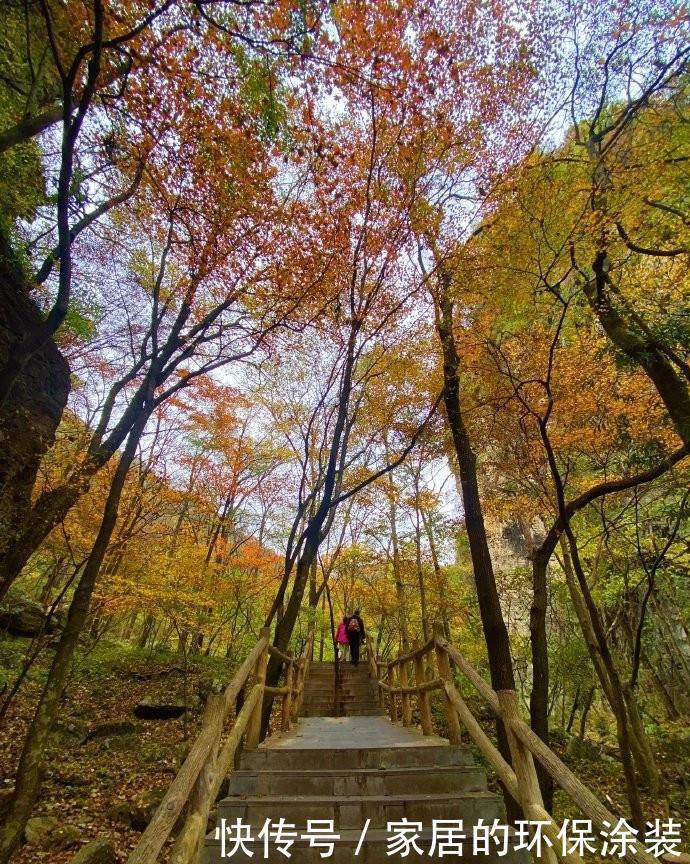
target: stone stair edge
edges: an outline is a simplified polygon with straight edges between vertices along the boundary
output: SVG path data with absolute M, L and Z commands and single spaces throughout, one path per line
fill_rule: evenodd
M 370 827 L 367 831 L 365 845 L 371 843 L 386 843 L 390 835 L 386 828 Z M 350 842 L 357 843 L 361 835 L 361 829 L 343 828 L 335 830 L 340 836 L 340 842 L 346 844 Z M 421 843 L 430 842 L 433 838 L 433 829 L 423 827 L 418 833 Z M 212 846 L 219 845 L 219 840 L 215 838 L 215 830 L 205 836 L 205 845 Z M 303 845 L 309 847 L 309 840 L 298 836 L 294 841 L 294 846 Z M 263 844 L 262 839 L 247 841 L 247 845 L 254 845 Z M 512 837 L 516 836 L 514 829 L 510 829 L 508 833 Z M 464 828 L 471 828 L 472 824 L 467 823 Z M 391 860 L 396 860 L 393 855 Z
M 380 802 L 384 802 L 396 805 L 401 803 L 438 802 L 446 802 L 450 800 L 482 800 L 492 802 L 504 800 L 500 794 L 485 790 L 464 790 L 438 793 L 427 793 L 398 795 L 386 794 L 351 796 L 327 795 L 292 795 L 288 798 L 284 795 L 273 796 L 253 795 L 230 795 L 219 801 L 219 805 L 227 803 L 248 805 L 259 804 L 263 805 L 274 804 L 289 805 L 294 802 L 301 804 L 341 804 L 352 805 L 360 803 L 373 804 Z
M 270 768 L 248 769 L 241 768 L 233 770 L 232 775 L 254 775 L 259 774 L 300 777 L 305 776 L 313 776 L 317 777 L 363 775 L 368 776 L 402 774 L 403 776 L 417 774 L 442 772 L 453 773 L 458 771 L 463 772 L 472 772 L 484 768 L 480 765 L 460 765 L 422 766 L 400 766 L 373 768 L 299 769 L 274 769 Z

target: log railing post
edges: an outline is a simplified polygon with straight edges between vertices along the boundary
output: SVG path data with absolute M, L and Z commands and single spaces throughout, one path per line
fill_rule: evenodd
M 379 676 L 377 660 L 374 651 L 375 650 L 368 639 L 366 648 L 369 676 L 376 686 L 377 692 L 377 698 L 379 706 L 382 707 L 382 690 L 379 683 Z
M 292 709 L 293 695 L 292 693 L 294 684 L 294 671 L 295 663 L 292 659 L 286 670 L 286 683 L 287 691 L 283 699 L 281 722 L 281 731 L 289 731 L 290 727 Z
M 296 722 L 302 705 L 306 680 L 309 670 L 315 636 L 315 631 L 312 626 L 310 629 L 305 648 L 301 657 L 295 661 L 294 683 L 294 690 L 297 692 L 293 699 L 291 712 L 293 722 Z
M 397 699 L 397 695 L 395 691 L 397 682 L 396 667 L 392 663 L 388 665 L 388 681 L 391 688 L 389 691 L 389 707 L 391 722 L 395 724 L 398 720 Z
M 404 690 L 409 687 L 408 668 L 407 660 L 399 663 L 399 673 L 400 685 L 403 690 L 401 695 L 402 715 L 403 726 L 407 727 L 411 725 L 412 721 L 412 710 L 410 694 Z
M 262 715 L 263 698 L 259 698 L 256 706 L 248 723 L 245 745 L 246 749 L 254 749 L 258 746 L 260 739 Z M 260 685 L 262 689 L 265 685 L 267 664 L 269 655 L 268 647 L 268 643 L 270 639 L 270 628 L 263 628 L 260 632 L 260 638 L 265 639 L 266 644 L 258 659 L 254 668 L 254 683 Z
M 511 755 L 511 759 L 517 780 L 519 793 L 519 802 L 527 819 L 534 819 L 533 808 L 543 812 L 544 807 L 536 770 L 531 753 L 514 734 L 511 727 L 512 722 L 520 719 L 518 696 L 516 690 L 498 690 L 497 694 L 507 736 Z M 557 860 L 555 853 L 552 848 L 546 847 L 542 849 L 541 860 L 545 860 L 547 864 L 556 864 Z
M 295 663 L 293 677 L 295 695 L 292 702 L 291 709 L 291 722 L 295 722 L 297 719 L 301 703 L 303 687 L 304 687 L 304 676 L 306 663 L 306 659 L 299 658 Z
M 381 685 L 381 682 L 385 674 L 383 670 L 387 667 L 384 661 L 376 660 L 376 677 L 379 684 L 378 688 L 379 696 L 379 702 L 382 708 L 384 707 L 384 689 Z
M 444 690 L 444 697 L 443 701 L 448 731 L 449 744 L 456 745 L 461 742 L 461 729 L 457 714 L 447 695 Z M 437 643 L 435 649 L 438 671 L 438 677 L 443 681 L 452 684 L 452 675 L 448 656 L 444 649 Z M 437 623 L 434 627 L 434 633 L 437 638 L 443 638 L 443 628 Z
M 414 660 L 415 685 L 418 689 L 417 691 L 421 722 L 422 731 L 425 736 L 433 734 L 433 730 L 430 707 L 430 699 L 428 691 L 419 689 L 426 680 L 423 657 L 416 653 Z M 415 640 L 414 646 L 416 650 L 419 646 L 419 640 Z

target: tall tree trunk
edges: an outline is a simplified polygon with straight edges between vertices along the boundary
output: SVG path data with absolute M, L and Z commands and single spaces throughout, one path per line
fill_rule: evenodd
M 422 520 L 429 545 L 434 573 L 436 590 L 439 604 L 444 635 L 450 642 L 451 636 L 450 625 L 443 573 L 439 560 L 436 544 L 431 516 L 426 514 L 422 508 L 421 512 Z
M 649 675 L 656 691 L 664 706 L 667 717 L 667 719 L 672 720 L 678 719 L 680 715 L 661 677 L 658 673 L 654 666 L 650 661 L 643 646 L 640 652 L 640 662 L 642 666 Z M 634 654 L 634 642 L 635 638 L 632 629 L 631 623 L 627 615 L 623 614 L 621 617 L 622 629 L 627 649 L 631 656 Z
M 586 618 L 579 619 L 581 624 L 586 621 L 583 631 L 594 665 L 615 718 L 618 743 L 625 777 L 627 793 L 633 823 L 641 830 L 644 826 L 643 812 L 637 782 L 635 766 L 643 767 L 641 753 L 630 724 L 622 684 L 609 649 L 605 631 L 588 585 L 580 560 L 576 543 L 570 527 L 566 524 L 567 543 L 562 536 L 561 541 L 564 554 L 564 566 L 571 569 L 571 596 L 579 589 L 582 599 L 574 604 L 579 616 L 586 612 Z
M 422 561 L 421 546 L 421 532 L 419 514 L 417 510 L 415 532 L 416 566 L 420 597 L 420 603 L 422 627 L 423 637 L 425 642 L 429 640 L 431 631 L 428 613 L 424 572 Z
M 276 626 L 273 644 L 282 651 L 287 650 L 302 603 L 312 562 L 315 558 L 318 550 L 318 538 L 308 538 L 304 550 L 297 563 L 293 587 L 283 616 Z M 267 668 L 266 679 L 269 686 L 276 686 L 282 670 L 283 661 L 276 657 L 270 656 Z M 266 734 L 268 727 L 272 706 L 272 699 L 264 699 L 262 718 L 262 738 Z
M 138 646 L 141 650 L 145 649 L 149 641 L 155 622 L 155 616 L 147 612 L 144 619 L 140 636 L 138 642 Z
M 407 653 L 411 647 L 408 628 L 408 614 L 405 587 L 403 581 L 397 530 L 397 512 L 396 489 L 392 474 L 387 474 L 387 495 L 391 535 L 393 572 L 398 610 L 398 616 L 403 652 Z M 390 461 L 387 441 L 384 439 L 386 460 Z
M 420 494 L 419 483 L 419 473 L 415 472 L 413 476 L 415 496 L 415 550 L 416 566 L 420 598 L 421 618 L 423 638 L 425 642 L 429 640 L 431 633 L 427 602 L 425 578 L 422 557 L 422 524 Z M 419 470 L 421 473 L 421 466 Z
M 515 681 L 508 633 L 500 602 L 488 545 L 479 491 L 475 457 L 464 420 L 461 403 L 460 362 L 453 331 L 453 303 L 449 296 L 450 279 L 443 271 L 440 276 L 438 294 L 436 298 L 436 325 L 443 356 L 443 398 L 447 420 L 459 468 L 466 527 L 472 560 L 474 577 L 489 664 L 492 685 L 495 690 L 515 690 Z M 505 730 L 502 723 L 497 721 L 497 736 L 499 749 L 505 759 L 510 763 L 510 753 Z M 506 792 L 505 796 L 509 819 L 520 819 L 520 808 Z
M 532 669 L 532 685 L 530 693 L 530 723 L 533 730 L 545 743 L 549 744 L 549 665 L 547 631 L 548 592 L 547 583 L 547 570 L 551 549 L 537 548 L 534 538 L 531 525 L 523 516 L 519 514 L 518 521 L 527 546 L 528 556 L 532 564 L 532 595 L 529 620 Z M 553 779 L 538 762 L 537 771 L 546 809 L 551 812 L 553 802 Z M 571 718 L 571 724 L 577 702 L 576 697 Z M 565 701 L 565 687 L 562 697 Z
M 530 639 L 532 666 L 532 686 L 530 694 L 530 723 L 533 730 L 545 743 L 549 744 L 549 665 L 546 621 L 548 602 L 547 579 L 547 559 L 536 552 L 532 559 L 532 599 L 530 609 Z M 538 762 L 537 771 L 546 809 L 551 812 L 553 801 L 553 779 Z
M 578 736 L 581 742 L 584 740 L 588 715 L 591 708 L 596 690 L 595 686 L 591 686 L 588 692 L 582 710 L 580 720 Z
M 26 824 L 39 793 L 43 774 L 43 757 L 52 726 L 57 717 L 60 700 L 64 692 L 71 664 L 80 636 L 88 615 L 93 590 L 117 520 L 119 503 L 129 467 L 134 459 L 140 438 L 148 418 L 148 412 L 142 411 L 128 437 L 126 446 L 114 475 L 104 508 L 100 528 L 71 602 L 66 623 L 60 638 L 52 664 L 25 741 L 19 763 L 13 796 L 0 830 L 0 864 L 8 864 L 10 857 L 19 844 Z

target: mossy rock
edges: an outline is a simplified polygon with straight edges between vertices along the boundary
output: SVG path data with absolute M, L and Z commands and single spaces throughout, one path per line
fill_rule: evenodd
M 58 721 L 53 724 L 51 736 L 55 743 L 71 746 L 77 746 L 83 743 L 87 739 L 88 733 L 88 728 L 85 724 L 78 721 Z
M 49 835 L 49 846 L 51 850 L 58 852 L 67 850 L 76 847 L 82 838 L 82 833 L 78 827 L 67 824 L 59 827 Z
M 89 731 L 83 743 L 95 740 L 111 738 L 118 736 L 130 736 L 137 732 L 137 727 L 132 723 L 128 721 L 116 721 L 99 724 Z
M 60 823 L 56 817 L 50 816 L 37 816 L 28 820 L 24 831 L 24 835 L 27 843 L 35 845 L 46 846 L 50 844 L 50 835 L 59 827 Z
M 110 839 L 106 838 L 100 838 L 89 843 L 85 846 L 70 860 L 69 864 L 116 864 L 116 855 L 114 846 Z
M 595 762 L 602 761 L 602 752 L 592 742 L 587 739 L 581 739 L 577 737 L 573 737 L 567 745 L 567 755 L 572 758 Z
M 120 753 L 133 753 L 138 751 L 140 747 L 140 741 L 137 735 L 127 735 L 114 738 L 108 742 L 108 751 Z

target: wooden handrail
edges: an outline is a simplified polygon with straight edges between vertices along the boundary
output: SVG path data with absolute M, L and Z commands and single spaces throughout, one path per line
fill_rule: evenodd
M 268 650 L 270 655 L 277 658 L 281 660 L 285 663 L 290 664 L 294 662 L 293 656 L 282 651 L 273 645 L 269 645 Z
M 396 666 L 407 663 L 418 657 L 421 657 L 434 650 L 435 646 L 435 641 L 433 637 L 426 642 L 426 643 L 399 657 L 387 663 L 388 667 Z
M 451 743 L 458 743 L 460 728 L 465 729 L 509 793 L 520 804 L 527 819 L 543 822 L 543 832 L 553 846 L 543 848 L 541 861 L 555 861 L 556 857 L 568 864 L 582 864 L 582 859 L 575 853 L 563 853 L 558 824 L 543 806 L 534 763 L 535 758 L 557 784 L 601 832 L 619 821 L 520 717 L 518 695 L 514 690 L 496 692 L 458 650 L 435 628 L 435 636 L 426 643 L 392 661 L 383 661 L 370 654 L 368 659 L 370 676 L 376 680 L 380 694 L 387 693 L 391 720 L 397 723 L 398 715 L 397 696 L 402 699 L 402 719 L 404 724 L 406 702 L 413 693 L 418 697 L 422 729 L 425 736 L 432 733 L 428 702 L 428 691 L 442 689 Z M 511 751 L 512 765 L 507 762 L 483 729 L 452 680 L 449 658 L 456 668 L 471 684 L 505 726 Z M 624 858 L 631 864 L 655 864 L 656 859 L 644 850 L 626 848 Z M 426 681 L 421 657 L 435 652 L 439 676 Z M 405 670 L 401 678 L 407 678 L 406 665 L 415 661 L 415 687 L 396 684 L 397 670 Z
M 280 728 L 285 731 L 297 716 L 303 695 L 305 679 L 314 642 L 314 630 L 311 626 L 303 655 L 297 659 L 269 645 L 269 629 L 262 629 L 259 640 L 247 656 L 222 694 L 212 694 L 208 698 L 200 732 L 194 741 L 188 755 L 128 860 L 127 864 L 155 864 L 183 809 L 187 805 L 186 819 L 171 853 L 170 864 L 196 864 L 211 808 L 219 793 L 223 780 L 231 770 L 236 752 L 245 734 L 245 746 L 250 749 L 258 744 L 264 694 L 279 695 L 283 700 Z M 265 671 L 269 653 L 278 657 L 286 663 L 286 684 L 282 687 L 268 687 L 265 683 Z M 225 722 L 233 708 L 239 693 L 253 674 L 254 683 L 226 738 L 222 741 Z
M 415 695 L 421 692 L 428 692 L 436 690 L 440 690 L 444 688 L 444 683 L 442 679 L 436 678 L 422 683 L 418 686 L 394 687 L 383 682 L 379 682 L 379 686 L 387 692 L 399 695 Z

